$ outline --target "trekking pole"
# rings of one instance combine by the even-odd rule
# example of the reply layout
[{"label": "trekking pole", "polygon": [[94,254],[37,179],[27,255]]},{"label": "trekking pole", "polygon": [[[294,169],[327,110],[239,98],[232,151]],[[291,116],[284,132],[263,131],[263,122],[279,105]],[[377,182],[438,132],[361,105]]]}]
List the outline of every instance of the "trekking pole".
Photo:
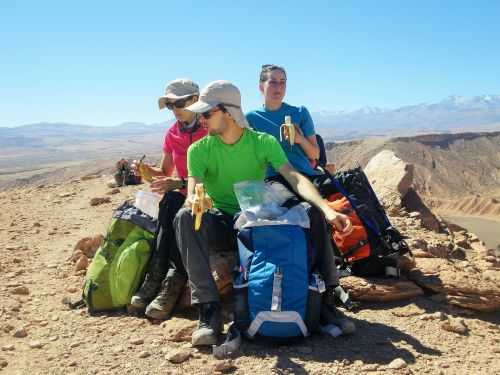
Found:
[{"label": "trekking pole", "polygon": [[212,200],[205,195],[205,190],[203,184],[200,183],[195,185],[195,201],[192,206],[192,215],[195,216],[195,221],[194,228],[197,232],[201,225],[201,221],[203,213],[207,211],[208,209],[212,208]]},{"label": "trekking pole", "polygon": [[283,138],[287,139],[291,146],[293,146],[295,142],[295,127],[292,123],[291,120],[291,116],[285,116],[285,123],[280,126],[280,141],[283,141]]}]

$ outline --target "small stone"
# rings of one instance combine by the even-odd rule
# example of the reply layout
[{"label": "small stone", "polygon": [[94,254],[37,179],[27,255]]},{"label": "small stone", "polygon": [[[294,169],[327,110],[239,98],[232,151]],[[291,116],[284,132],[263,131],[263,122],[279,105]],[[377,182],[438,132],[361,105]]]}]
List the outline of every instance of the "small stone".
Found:
[{"label": "small stone", "polygon": [[58,335],[49,337],[49,341],[53,341],[51,342],[56,341],[60,338],[57,336]]},{"label": "small stone", "polygon": [[420,317],[420,319],[425,321],[430,320],[442,320],[446,319],[446,316],[443,312],[439,311],[432,314],[427,314]]},{"label": "small stone", "polygon": [[110,190],[105,194],[109,195],[113,195],[119,193],[120,193],[120,189],[118,188],[114,188]]},{"label": "small stone", "polygon": [[15,327],[10,324],[5,324],[2,328],[3,332],[8,333],[14,329]]},{"label": "small stone", "polygon": [[72,361],[69,363],[68,364],[69,367],[73,367],[77,366],[77,361]]},{"label": "small stone", "polygon": [[491,263],[496,263],[496,257],[492,255],[489,255],[485,257],[484,260]]},{"label": "small stone", "polygon": [[142,351],[141,353],[140,351],[139,358],[146,358],[150,356],[151,355],[150,353],[146,351]]},{"label": "small stone", "polygon": [[111,201],[112,200],[108,197],[95,197],[90,200],[90,204],[91,206],[95,206],[100,205],[106,203],[110,203]]},{"label": "small stone", "polygon": [[467,334],[468,333],[468,329],[463,320],[459,319],[450,319],[442,323],[441,328],[444,330],[451,332],[457,333],[463,335]]},{"label": "small stone", "polygon": [[25,286],[18,286],[11,290],[12,294],[23,295],[28,295],[29,293],[29,289]]},{"label": "small stone", "polygon": [[365,365],[361,370],[365,372],[370,372],[377,371],[379,367],[379,365],[377,364],[367,364],[369,365]]},{"label": "small stone", "polygon": [[70,344],[69,347],[71,348],[75,348],[81,345],[81,342],[74,342]]},{"label": "small stone", "polygon": [[393,361],[389,363],[388,368],[393,369],[400,369],[405,368],[407,367],[407,363],[401,358],[397,358],[393,360]]},{"label": "small stone", "polygon": [[43,347],[43,345],[40,341],[36,341],[36,340],[34,341],[30,341],[28,344],[31,349],[39,349]]},{"label": "small stone", "polygon": [[12,344],[8,345],[6,345],[2,346],[1,350],[4,351],[13,351],[15,350],[15,346]]},{"label": "small stone", "polygon": [[130,340],[130,343],[134,345],[140,345],[144,343],[144,340],[140,338],[138,338]]},{"label": "small stone", "polygon": [[225,373],[232,372],[235,370],[236,370],[236,366],[234,364],[232,360],[224,360],[216,363],[213,370],[215,371],[213,372],[221,372]]},{"label": "small stone", "polygon": [[165,358],[172,363],[178,364],[184,362],[188,359],[189,359],[191,355],[191,351],[185,350],[176,350],[172,352],[168,354],[167,354]]},{"label": "small stone", "polygon": [[68,287],[66,290],[67,292],[71,293],[75,293],[80,289],[78,289],[75,287]]},{"label": "small stone", "polygon": [[16,329],[13,335],[14,337],[19,338],[23,338],[27,336],[28,335],[27,331],[23,328],[20,328]]},{"label": "small stone", "polygon": [[6,360],[2,359],[0,359],[0,369],[3,368],[5,368],[8,364],[8,362]]}]

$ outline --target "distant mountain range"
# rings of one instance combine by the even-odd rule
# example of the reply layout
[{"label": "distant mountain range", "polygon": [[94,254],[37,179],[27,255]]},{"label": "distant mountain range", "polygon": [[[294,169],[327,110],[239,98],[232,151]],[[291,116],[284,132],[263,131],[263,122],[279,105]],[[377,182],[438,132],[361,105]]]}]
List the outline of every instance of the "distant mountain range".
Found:
[{"label": "distant mountain range", "polygon": [[500,129],[500,95],[484,95],[472,97],[451,96],[437,103],[412,105],[390,110],[374,107],[365,107],[355,111],[323,111],[312,114],[318,132],[326,138],[335,139],[346,139],[363,138],[369,136],[393,136],[412,135],[433,132],[483,131]]},{"label": "distant mountain range", "polygon": [[[356,139],[374,136],[407,136],[428,133],[443,133],[454,132],[500,130],[500,95],[483,95],[473,97],[451,96],[437,103],[412,105],[394,109],[385,109],[374,107],[366,107],[353,111],[324,111],[312,113],[317,132],[330,140],[341,140]],[[0,127],[0,147],[18,147],[37,148],[65,144],[76,144],[87,141],[124,138],[139,136],[162,136],[169,122],[158,124],[147,124],[135,122],[106,127],[60,123],[41,123],[12,127]]]}]

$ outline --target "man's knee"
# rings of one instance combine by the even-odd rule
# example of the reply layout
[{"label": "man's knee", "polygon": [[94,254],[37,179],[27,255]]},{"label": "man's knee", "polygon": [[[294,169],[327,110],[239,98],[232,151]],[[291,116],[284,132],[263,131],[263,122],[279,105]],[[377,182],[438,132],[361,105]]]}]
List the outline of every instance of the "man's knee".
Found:
[{"label": "man's knee", "polygon": [[193,225],[193,219],[192,215],[191,210],[190,208],[184,207],[179,210],[175,216],[174,221],[174,228],[177,230],[182,230],[182,228],[184,228],[188,225]]}]

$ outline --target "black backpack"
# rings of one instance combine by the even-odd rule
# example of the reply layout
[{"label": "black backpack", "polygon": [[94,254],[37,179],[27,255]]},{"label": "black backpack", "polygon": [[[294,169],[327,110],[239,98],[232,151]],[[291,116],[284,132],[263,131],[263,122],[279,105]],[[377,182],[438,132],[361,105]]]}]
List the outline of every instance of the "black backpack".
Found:
[{"label": "black backpack", "polygon": [[114,176],[117,186],[132,185],[136,185],[141,183],[141,177],[134,172],[131,166],[132,161],[122,159],[117,162]]},{"label": "black backpack", "polygon": [[331,177],[337,190],[347,198],[363,223],[368,234],[368,239],[371,250],[370,257],[350,263],[344,258],[340,252],[336,254],[340,259],[340,268],[342,277],[351,274],[361,276],[378,276],[382,275],[399,277],[399,267],[398,262],[399,256],[410,252],[409,248],[400,232],[391,224],[371,185],[361,167],[338,172]]}]

